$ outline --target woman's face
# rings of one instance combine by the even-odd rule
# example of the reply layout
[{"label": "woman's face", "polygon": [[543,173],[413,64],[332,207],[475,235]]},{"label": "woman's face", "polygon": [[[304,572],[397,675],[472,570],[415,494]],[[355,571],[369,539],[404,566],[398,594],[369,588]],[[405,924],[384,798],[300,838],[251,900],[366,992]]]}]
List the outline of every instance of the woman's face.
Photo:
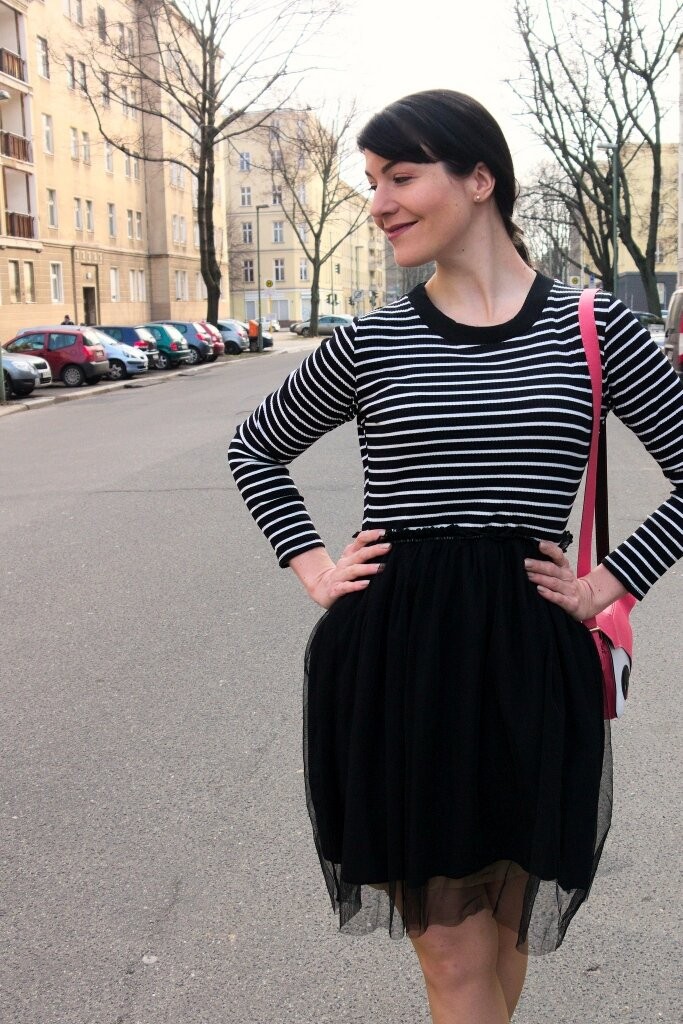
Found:
[{"label": "woman's face", "polygon": [[417,266],[434,260],[440,262],[456,259],[467,251],[468,234],[475,214],[476,172],[466,177],[454,177],[442,162],[430,163],[393,162],[365,149],[366,173],[374,195],[371,205],[371,214],[377,226],[382,229],[393,246],[396,263],[401,266]]}]

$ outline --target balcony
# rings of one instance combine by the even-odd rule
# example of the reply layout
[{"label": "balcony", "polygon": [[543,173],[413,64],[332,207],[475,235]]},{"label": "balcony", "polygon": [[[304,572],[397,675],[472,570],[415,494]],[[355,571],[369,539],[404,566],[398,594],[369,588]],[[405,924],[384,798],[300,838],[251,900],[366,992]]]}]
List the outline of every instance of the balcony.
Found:
[{"label": "balcony", "polygon": [[20,81],[27,82],[26,73],[26,63],[20,56],[13,52],[4,48],[0,48],[0,71]]},{"label": "balcony", "polygon": [[32,239],[36,237],[35,232],[35,220],[33,216],[29,214],[6,211],[6,221],[7,235],[12,237]]},{"label": "balcony", "polygon": [[0,130],[0,152],[3,156],[28,163],[32,163],[32,150],[30,141],[26,138],[5,130]]}]

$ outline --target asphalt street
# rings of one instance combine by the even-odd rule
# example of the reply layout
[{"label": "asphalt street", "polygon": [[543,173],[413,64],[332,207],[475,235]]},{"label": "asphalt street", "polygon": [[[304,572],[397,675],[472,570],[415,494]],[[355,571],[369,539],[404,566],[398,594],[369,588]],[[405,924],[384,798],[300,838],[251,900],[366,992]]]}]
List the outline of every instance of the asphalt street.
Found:
[{"label": "asphalt street", "polygon": [[[0,722],[0,1022],[7,1024],[427,1024],[429,1018],[413,947],[378,933],[361,940],[338,935],[313,846],[304,800],[300,734],[303,648],[318,614],[291,573],[281,570],[242,505],[227,469],[225,451],[234,426],[302,359],[303,350],[235,360],[158,386],[122,389],[0,418],[0,520],[3,534]],[[614,725],[615,819],[593,892],[557,954],[534,960],[515,1024],[679,1024],[683,1017],[680,913],[681,627],[683,565],[676,566],[635,611],[636,662],[627,716]],[[361,478],[354,431],[352,425],[331,433],[294,464],[294,475],[332,552],[338,552],[360,524]],[[615,540],[625,535],[667,494],[668,486],[654,462],[618,423],[611,431],[612,523]]]}]

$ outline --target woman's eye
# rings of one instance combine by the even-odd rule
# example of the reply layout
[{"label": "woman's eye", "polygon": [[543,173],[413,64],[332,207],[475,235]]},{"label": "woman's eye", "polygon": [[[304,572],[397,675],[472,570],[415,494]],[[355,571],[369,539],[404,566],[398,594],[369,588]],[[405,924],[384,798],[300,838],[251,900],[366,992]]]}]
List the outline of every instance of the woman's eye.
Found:
[{"label": "woman's eye", "polygon": [[377,188],[377,184],[368,183],[368,188],[371,192],[375,192]]},{"label": "woman's eye", "polygon": [[395,176],[393,180],[395,184],[401,185],[411,180],[410,176],[402,176],[398,175],[400,176]]}]

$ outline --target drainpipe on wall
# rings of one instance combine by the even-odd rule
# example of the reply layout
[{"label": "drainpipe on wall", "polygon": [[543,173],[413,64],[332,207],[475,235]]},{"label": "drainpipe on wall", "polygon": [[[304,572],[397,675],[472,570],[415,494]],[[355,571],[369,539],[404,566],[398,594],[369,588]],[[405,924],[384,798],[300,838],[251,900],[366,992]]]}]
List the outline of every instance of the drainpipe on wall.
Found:
[{"label": "drainpipe on wall", "polygon": [[78,303],[76,295],[76,273],[75,266],[76,268],[75,255],[75,245],[70,246],[71,252],[72,287],[73,303],[73,315],[74,323],[77,324],[81,321],[78,314]]}]

